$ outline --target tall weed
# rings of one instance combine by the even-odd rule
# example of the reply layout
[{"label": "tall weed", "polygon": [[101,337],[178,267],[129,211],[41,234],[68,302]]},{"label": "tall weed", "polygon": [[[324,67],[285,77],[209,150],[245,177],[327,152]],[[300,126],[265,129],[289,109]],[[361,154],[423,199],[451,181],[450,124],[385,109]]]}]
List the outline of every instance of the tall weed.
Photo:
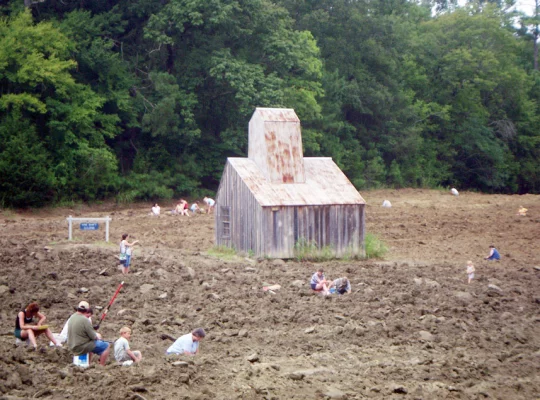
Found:
[{"label": "tall weed", "polygon": [[325,246],[320,248],[315,240],[310,240],[303,238],[299,238],[299,240],[295,243],[294,248],[295,258],[299,261],[327,261],[336,258],[335,254],[335,250],[330,246]]},{"label": "tall weed", "polygon": [[387,246],[375,235],[371,233],[367,233],[365,237],[365,258],[369,259],[372,258],[382,258],[388,251]]}]

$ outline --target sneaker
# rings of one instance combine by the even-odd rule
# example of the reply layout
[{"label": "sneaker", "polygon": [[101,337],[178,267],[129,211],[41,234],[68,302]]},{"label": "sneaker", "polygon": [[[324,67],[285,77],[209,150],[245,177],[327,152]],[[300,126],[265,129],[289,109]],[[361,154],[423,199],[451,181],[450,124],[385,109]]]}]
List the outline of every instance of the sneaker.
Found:
[{"label": "sneaker", "polygon": [[132,360],[129,360],[124,362],[123,361],[122,366],[130,366],[134,363],[133,362]]}]

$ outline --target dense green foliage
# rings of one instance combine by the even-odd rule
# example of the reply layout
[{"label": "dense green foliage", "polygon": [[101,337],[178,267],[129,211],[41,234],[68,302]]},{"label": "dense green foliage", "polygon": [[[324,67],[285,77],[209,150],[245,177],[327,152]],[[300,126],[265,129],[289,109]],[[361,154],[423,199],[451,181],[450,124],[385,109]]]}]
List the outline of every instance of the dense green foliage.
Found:
[{"label": "dense green foliage", "polygon": [[25,10],[23,2],[11,0],[0,4],[0,206],[38,206],[57,201],[74,200],[90,201],[114,196],[119,201],[205,194],[216,189],[227,156],[245,156],[247,148],[247,125],[255,107],[293,107],[302,121],[305,156],[332,156],[358,189],[377,187],[429,187],[454,185],[460,188],[503,193],[540,193],[540,73],[534,69],[533,46],[538,19],[512,14],[507,2],[471,1],[461,9],[452,1],[424,1],[388,0],[375,2],[339,0],[149,0],[81,2],[46,0]]}]

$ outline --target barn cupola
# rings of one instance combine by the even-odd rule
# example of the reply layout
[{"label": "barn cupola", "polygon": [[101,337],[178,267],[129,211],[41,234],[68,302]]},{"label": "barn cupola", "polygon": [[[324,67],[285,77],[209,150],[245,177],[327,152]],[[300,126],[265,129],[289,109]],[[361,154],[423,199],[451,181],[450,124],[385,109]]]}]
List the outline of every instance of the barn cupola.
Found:
[{"label": "barn cupola", "polygon": [[300,120],[293,109],[256,108],[249,124],[248,158],[258,166],[267,180],[272,183],[305,183],[305,175],[301,133]]}]

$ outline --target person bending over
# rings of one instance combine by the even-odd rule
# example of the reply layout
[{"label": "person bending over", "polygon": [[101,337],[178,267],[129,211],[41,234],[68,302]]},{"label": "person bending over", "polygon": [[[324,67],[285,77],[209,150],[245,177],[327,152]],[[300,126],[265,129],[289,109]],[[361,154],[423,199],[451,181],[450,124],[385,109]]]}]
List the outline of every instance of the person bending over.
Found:
[{"label": "person bending over", "polygon": [[347,294],[351,293],[351,286],[350,282],[347,277],[343,277],[335,280],[330,284],[329,289],[335,288],[336,293],[341,294]]},{"label": "person bending over", "polygon": [[[17,338],[24,341],[28,339],[36,350],[37,348],[37,344],[36,337],[45,334],[54,345],[61,346],[60,342],[56,339],[48,327],[42,324],[46,321],[46,316],[39,311],[39,305],[36,303],[30,303],[25,309],[19,312],[16,319],[14,335]],[[38,318],[37,324],[34,324],[34,318]]]},{"label": "person bending over", "polygon": [[202,339],[206,336],[206,334],[203,328],[198,328],[187,334],[180,337],[167,349],[166,354],[183,354],[194,355],[198,354],[199,350],[199,344]]},{"label": "person bending over", "polygon": [[484,258],[487,260],[500,260],[501,257],[500,254],[494,245],[490,245],[490,252],[488,256]]}]

